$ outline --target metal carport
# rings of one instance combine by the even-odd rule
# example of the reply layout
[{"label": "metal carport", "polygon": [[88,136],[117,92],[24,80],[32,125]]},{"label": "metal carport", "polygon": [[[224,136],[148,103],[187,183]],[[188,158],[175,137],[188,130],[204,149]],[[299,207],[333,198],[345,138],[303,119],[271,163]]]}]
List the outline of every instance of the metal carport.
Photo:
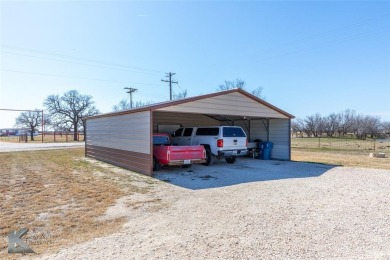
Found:
[{"label": "metal carport", "polygon": [[90,157],[147,175],[152,175],[153,149],[151,138],[153,132],[157,132],[160,125],[200,126],[223,125],[237,125],[242,127],[247,133],[250,142],[256,139],[273,142],[274,146],[271,157],[275,159],[290,160],[291,156],[290,145],[290,132],[292,115],[260,99],[241,89],[235,89],[178,100],[165,102],[119,112],[104,114],[86,118],[86,156]]}]

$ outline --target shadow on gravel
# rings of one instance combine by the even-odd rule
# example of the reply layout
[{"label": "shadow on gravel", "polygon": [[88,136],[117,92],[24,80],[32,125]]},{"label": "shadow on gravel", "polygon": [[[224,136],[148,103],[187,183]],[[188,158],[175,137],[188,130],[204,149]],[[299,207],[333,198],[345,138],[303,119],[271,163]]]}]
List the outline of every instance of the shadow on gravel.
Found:
[{"label": "shadow on gravel", "polygon": [[177,167],[167,167],[160,171],[156,172],[154,177],[162,181],[188,189],[195,190],[221,187],[253,182],[278,180],[296,178],[310,178],[317,177],[337,166],[333,165],[311,163],[284,161],[276,161],[272,160],[266,161],[247,158],[241,158],[233,164],[228,164],[224,161],[216,161],[212,166],[194,165],[188,169],[184,169]]}]

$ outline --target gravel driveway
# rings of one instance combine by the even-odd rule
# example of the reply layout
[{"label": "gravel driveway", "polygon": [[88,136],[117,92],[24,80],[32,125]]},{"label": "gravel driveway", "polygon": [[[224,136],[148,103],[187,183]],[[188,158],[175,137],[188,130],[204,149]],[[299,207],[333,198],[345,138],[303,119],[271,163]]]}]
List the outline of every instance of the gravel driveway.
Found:
[{"label": "gravel driveway", "polygon": [[61,250],[55,254],[40,257],[54,259],[214,259],[274,259],[287,258],[300,259],[315,258],[390,259],[390,171],[358,168],[335,167],[318,164],[240,159],[234,165],[218,162],[212,167],[194,166],[190,169],[176,168],[162,171],[156,176],[159,180],[152,193],[135,195],[123,198],[108,211],[107,217],[127,216],[128,222],[121,232],[99,238]]}]

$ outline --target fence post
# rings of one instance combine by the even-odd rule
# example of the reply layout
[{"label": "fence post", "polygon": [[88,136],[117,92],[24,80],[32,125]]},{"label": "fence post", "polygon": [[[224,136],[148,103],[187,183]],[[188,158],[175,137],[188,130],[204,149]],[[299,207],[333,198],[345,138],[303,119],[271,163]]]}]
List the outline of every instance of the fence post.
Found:
[{"label": "fence post", "polygon": [[54,142],[56,142],[56,131],[54,131]]},{"label": "fence post", "polygon": [[375,138],[373,139],[374,145],[374,153],[376,150],[376,139]]},{"label": "fence post", "polygon": [[320,142],[321,138],[319,136],[318,140],[319,138],[318,146],[319,150],[321,148],[320,145],[322,144]]},{"label": "fence post", "polygon": [[66,137],[66,142],[68,142],[68,132],[65,133]]}]

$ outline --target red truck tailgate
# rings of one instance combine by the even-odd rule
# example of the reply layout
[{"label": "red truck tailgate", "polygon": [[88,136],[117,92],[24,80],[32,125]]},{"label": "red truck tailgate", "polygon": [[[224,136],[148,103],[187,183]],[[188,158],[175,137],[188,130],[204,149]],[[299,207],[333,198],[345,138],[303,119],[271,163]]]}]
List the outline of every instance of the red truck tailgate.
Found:
[{"label": "red truck tailgate", "polygon": [[204,148],[202,145],[197,145],[195,146],[170,146],[168,147],[170,152],[170,159],[171,161],[178,160],[188,160],[201,159],[205,159],[205,155]]}]

